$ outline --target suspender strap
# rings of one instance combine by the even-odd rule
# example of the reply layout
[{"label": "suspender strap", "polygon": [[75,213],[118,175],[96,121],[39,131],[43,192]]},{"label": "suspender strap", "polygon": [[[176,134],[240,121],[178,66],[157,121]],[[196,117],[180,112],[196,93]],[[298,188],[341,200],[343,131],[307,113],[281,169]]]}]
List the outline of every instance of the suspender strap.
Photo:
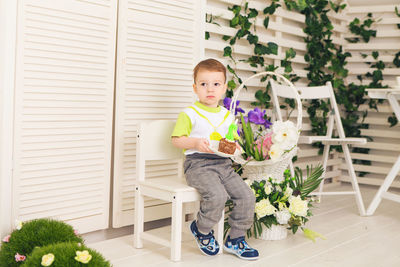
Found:
[{"label": "suspender strap", "polygon": [[225,122],[228,117],[230,113],[230,111],[227,111],[227,112],[224,117],[221,123],[216,127],[212,124],[208,118],[202,114],[195,108],[192,106],[188,107],[192,109],[198,114],[198,115],[206,120],[214,129],[215,130]]}]

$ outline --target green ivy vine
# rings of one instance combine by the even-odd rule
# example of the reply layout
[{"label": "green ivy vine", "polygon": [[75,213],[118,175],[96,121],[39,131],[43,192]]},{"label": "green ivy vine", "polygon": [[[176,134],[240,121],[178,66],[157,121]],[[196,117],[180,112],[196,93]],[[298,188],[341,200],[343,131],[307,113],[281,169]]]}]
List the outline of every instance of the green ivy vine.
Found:
[{"label": "green ivy vine", "polygon": [[[307,48],[304,58],[308,65],[306,67],[309,86],[315,86],[322,85],[331,80],[337,101],[344,109],[342,120],[346,136],[361,137],[361,130],[369,127],[363,122],[368,112],[359,115],[359,106],[366,103],[372,108],[377,108],[377,101],[365,97],[365,88],[384,88],[382,71],[385,67],[384,62],[378,59],[379,53],[375,50],[371,55],[375,61],[366,63],[374,70],[363,75],[357,75],[360,84],[352,83],[348,84],[344,81],[348,75],[347,58],[352,56],[349,52],[344,52],[341,45],[334,44],[332,38],[333,26],[327,14],[331,9],[337,13],[346,8],[346,4],[337,4],[333,1],[321,0],[283,0],[287,10],[293,10],[305,15],[305,26],[303,30],[306,35],[305,40]],[[232,75],[232,79],[228,81],[227,97],[231,97],[234,90],[242,81],[235,71],[237,62],[246,62],[255,70],[275,71],[279,67],[272,64],[267,64],[264,55],[278,55],[278,45],[272,42],[260,43],[256,28],[256,19],[262,18],[264,28],[268,29],[270,17],[281,5],[278,0],[273,0],[263,11],[261,15],[256,9],[250,8],[247,1],[241,5],[235,5],[228,8],[233,14],[233,18],[229,22],[230,27],[237,29],[236,33],[232,36],[225,35],[221,38],[228,43],[224,50],[223,55],[231,60],[232,64],[228,64],[227,68]],[[311,123],[313,133],[320,135],[326,134],[327,117],[330,111],[328,102],[314,100],[309,103],[307,110]],[[376,21],[370,12],[364,22],[356,17],[348,26],[350,31],[357,37],[346,39],[350,42],[367,42],[376,36],[376,31],[371,28]],[[301,78],[292,72],[291,60],[297,55],[293,49],[287,49],[285,53],[285,57],[279,64],[284,70],[285,76],[294,82]],[[253,50],[253,55],[245,59],[236,61],[234,55],[234,45],[241,39],[246,40]],[[271,99],[269,93],[270,87],[267,83],[264,89],[258,90],[255,94],[256,101],[252,102],[252,105],[270,109]],[[400,67],[400,51],[392,61],[395,66]],[[283,108],[294,108],[294,101],[287,100]],[[370,149],[356,148],[352,151],[359,153],[368,153]],[[215,23],[213,17],[210,15],[205,17],[208,23]],[[365,77],[373,80],[367,85],[361,85]],[[356,163],[369,164],[371,162],[355,160]],[[391,125],[395,124],[393,119],[388,119]],[[342,147],[333,147],[340,151]],[[396,6],[396,14],[400,16]],[[321,144],[314,145],[321,148]],[[362,53],[363,57],[369,56]],[[267,79],[263,77],[261,81]]]}]

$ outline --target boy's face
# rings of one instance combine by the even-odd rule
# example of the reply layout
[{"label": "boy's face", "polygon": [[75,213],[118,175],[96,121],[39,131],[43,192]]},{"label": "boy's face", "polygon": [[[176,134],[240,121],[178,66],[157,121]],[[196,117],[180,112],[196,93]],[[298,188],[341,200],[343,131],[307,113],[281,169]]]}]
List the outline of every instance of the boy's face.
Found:
[{"label": "boy's face", "polygon": [[193,88],[199,99],[200,103],[208,107],[217,107],[220,100],[225,93],[227,88],[227,84],[225,82],[225,78],[222,72],[209,71],[200,69],[197,74],[195,84],[193,84]]}]

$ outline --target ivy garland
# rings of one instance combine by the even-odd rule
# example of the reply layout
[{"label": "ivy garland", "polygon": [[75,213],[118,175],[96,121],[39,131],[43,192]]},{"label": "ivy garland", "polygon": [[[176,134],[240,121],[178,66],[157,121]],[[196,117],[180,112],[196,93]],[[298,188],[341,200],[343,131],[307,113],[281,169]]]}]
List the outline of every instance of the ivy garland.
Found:
[{"label": "ivy garland", "polygon": [[[372,78],[372,82],[368,85],[362,85],[363,76],[359,75],[360,86],[353,83],[346,85],[344,79],[348,76],[348,71],[345,67],[347,63],[347,58],[352,56],[349,52],[343,52],[342,46],[334,44],[331,38],[333,26],[327,15],[330,9],[339,12],[345,8],[347,4],[336,4],[331,1],[323,0],[283,0],[288,10],[295,10],[305,15],[305,41],[307,45],[307,50],[304,57],[308,65],[305,69],[308,71],[307,76],[310,86],[324,85],[327,81],[332,81],[337,101],[346,109],[342,121],[346,135],[356,137],[361,135],[361,129],[369,127],[366,123],[359,123],[360,118],[358,114],[359,106],[366,103],[372,108],[376,108],[378,101],[364,98],[366,88],[383,88],[382,82],[383,78],[382,71],[385,67],[383,61],[378,60],[379,53],[375,50],[371,56],[377,61],[366,63],[376,70],[365,74],[365,77]],[[273,71],[279,68],[273,64],[267,65],[264,59],[265,55],[277,55],[278,45],[270,41],[266,45],[260,42],[256,30],[256,19],[259,15],[257,10],[248,7],[248,1],[243,6],[235,5],[228,8],[234,15],[230,22],[230,27],[238,29],[234,36],[223,36],[223,40],[230,42],[224,49],[224,56],[230,58],[231,62],[236,66],[237,62],[233,56],[235,43],[241,39],[245,39],[253,48],[253,55],[246,59],[238,61],[248,63],[252,68]],[[327,116],[329,112],[328,102],[312,100],[307,109],[311,121],[312,131],[320,136],[326,133]],[[369,41],[372,37],[376,37],[376,31],[370,28],[376,22],[369,13],[364,21],[356,18],[349,25],[350,31],[357,36],[347,40],[350,42]],[[285,57],[281,62],[280,66],[284,68],[285,76],[292,81],[296,81],[301,78],[292,73],[291,60],[297,55],[293,49],[285,51]],[[251,103],[252,105],[270,108],[269,84],[263,90],[258,90],[255,94],[256,101]],[[227,97],[231,97],[234,90],[242,81],[235,71],[236,67],[227,65],[228,70],[233,76],[228,83]],[[263,25],[266,30],[269,24],[269,18],[281,5],[278,0],[272,0],[271,4],[263,10]],[[394,65],[400,67],[400,51],[393,60]],[[294,102],[286,100],[287,107],[294,108]],[[368,153],[369,149],[354,149],[361,153]],[[396,122],[391,118],[387,119],[393,126]],[[366,117],[367,113],[363,112],[361,122]],[[396,7],[396,14],[400,16]],[[212,24],[212,17],[208,22]],[[334,149],[341,150],[340,146]],[[362,53],[363,57],[369,56]],[[262,81],[267,79],[263,76]]]}]

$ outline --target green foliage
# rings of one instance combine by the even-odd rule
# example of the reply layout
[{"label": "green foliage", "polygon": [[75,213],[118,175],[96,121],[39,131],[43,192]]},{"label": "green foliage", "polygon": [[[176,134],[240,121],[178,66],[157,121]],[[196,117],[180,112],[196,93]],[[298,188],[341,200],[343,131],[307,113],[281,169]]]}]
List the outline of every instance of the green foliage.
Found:
[{"label": "green foliage", "polygon": [[16,262],[15,257],[16,253],[27,256],[27,259],[35,247],[40,247],[61,242],[72,241],[70,242],[82,243],[83,241],[81,237],[75,235],[74,230],[71,226],[63,222],[50,219],[38,219],[26,222],[25,222],[20,230],[14,230],[11,235],[9,242],[2,243],[0,254],[0,267],[5,267],[20,266],[23,262]]},{"label": "green foliage", "polygon": [[394,113],[392,115],[388,117],[387,121],[389,122],[390,126],[391,127],[395,126],[398,122],[397,118]]},{"label": "green foliage", "polygon": [[[94,250],[87,247],[83,245],[73,242],[63,242],[65,243],[51,244],[43,247],[39,247],[34,249],[31,255],[22,266],[25,267],[34,267],[41,266],[42,258],[45,255],[51,253],[54,255],[54,262],[49,266],[54,267],[80,267],[84,266],[91,267],[111,267],[110,263],[104,259],[102,255]],[[87,250],[92,257],[88,263],[84,264],[75,260],[76,255],[76,251],[83,251]]]},{"label": "green foliage", "polygon": [[267,156],[263,155],[262,147],[258,148],[257,145],[254,140],[257,139],[257,136],[254,136],[250,120],[246,123],[244,119],[242,112],[241,115],[241,122],[243,133],[243,140],[239,140],[239,143],[243,149],[243,152],[247,155],[243,158],[251,157],[255,159],[256,161],[260,161],[265,160]]},{"label": "green foliage", "polygon": [[[382,101],[366,98],[365,88],[384,88],[383,82],[383,71],[386,63],[378,59],[380,54],[375,50],[371,55],[376,61],[368,64],[373,70],[363,75],[359,75],[360,84],[352,83],[348,84],[344,81],[348,77],[347,60],[352,55],[348,52],[343,52],[342,46],[334,44],[332,40],[333,26],[327,14],[331,10],[338,12],[346,8],[346,4],[323,0],[283,0],[288,10],[295,10],[305,15],[305,26],[303,30],[306,34],[305,40],[307,48],[304,58],[308,65],[305,69],[308,71],[307,76],[310,86],[324,85],[330,80],[334,88],[336,101],[346,109],[342,114],[342,122],[347,136],[360,137],[361,133],[360,129],[367,126],[360,122],[360,116],[358,112],[360,105],[367,103],[371,108],[375,108]],[[230,26],[236,28],[238,32],[233,36],[226,36],[222,38],[230,43],[224,50],[224,56],[228,57],[236,64],[235,60],[232,54],[233,46],[238,39],[245,38],[253,48],[253,55],[240,61],[248,63],[251,67],[263,69],[267,71],[274,71],[279,67],[274,65],[267,65],[264,56],[278,53],[278,46],[274,43],[260,43],[253,21],[263,15],[263,26],[268,28],[270,18],[281,5],[278,0],[273,0],[260,14],[255,10],[249,9],[247,0],[242,6],[235,5],[228,9],[233,12],[234,16],[230,22]],[[326,124],[329,111],[328,102],[312,100],[307,108],[311,122],[312,130],[315,134],[322,135],[326,134]],[[347,40],[351,42],[358,42],[362,39],[365,43],[376,36],[376,30],[371,29],[376,21],[370,12],[362,22],[358,17],[354,19],[348,26],[350,30],[357,37]],[[294,82],[301,78],[292,73],[291,59],[295,58],[295,52],[292,48],[285,52],[285,57],[279,64],[284,69],[285,77]],[[256,91],[256,100],[250,104],[270,109],[269,85],[265,89]],[[233,95],[234,86],[241,83],[240,79],[232,67],[230,71],[234,76],[228,84],[228,96]],[[294,100],[285,99],[286,106],[282,104],[281,108],[294,108]],[[400,52],[395,55],[393,63],[396,67],[400,67]],[[367,85],[362,85],[363,77],[371,78],[372,82]],[[387,119],[392,126],[396,123],[395,117],[391,116]],[[322,144],[318,143],[313,146],[319,147],[322,154]],[[341,151],[339,146],[333,146],[332,148]],[[395,11],[398,17],[400,14],[396,6]],[[360,54],[365,58],[368,54]],[[368,114],[364,113],[363,118]]]},{"label": "green foliage", "polygon": [[[303,178],[303,174],[301,169],[297,167],[295,169],[295,174],[294,179],[289,179],[290,185],[290,186],[294,191],[296,194],[296,191],[300,194],[302,198],[305,198],[319,186],[323,179],[321,177],[324,171],[324,170],[321,165],[318,165],[314,170],[312,166],[310,168],[307,164],[306,173],[307,178],[305,179]],[[290,173],[288,170],[284,173],[286,177],[290,177]]]},{"label": "green foliage", "polygon": [[[349,28],[352,33],[358,36],[362,37],[362,38],[365,42],[369,42],[370,38],[372,37],[376,37],[376,32],[378,31],[370,29],[372,24],[376,21],[372,18],[372,13],[368,13],[367,17],[369,17],[361,24],[360,18],[356,18],[349,24]],[[358,39],[350,39],[351,42]]]},{"label": "green foliage", "polygon": [[393,60],[393,64],[397,67],[399,68],[400,66],[400,52],[397,52],[395,55],[394,59]]}]

